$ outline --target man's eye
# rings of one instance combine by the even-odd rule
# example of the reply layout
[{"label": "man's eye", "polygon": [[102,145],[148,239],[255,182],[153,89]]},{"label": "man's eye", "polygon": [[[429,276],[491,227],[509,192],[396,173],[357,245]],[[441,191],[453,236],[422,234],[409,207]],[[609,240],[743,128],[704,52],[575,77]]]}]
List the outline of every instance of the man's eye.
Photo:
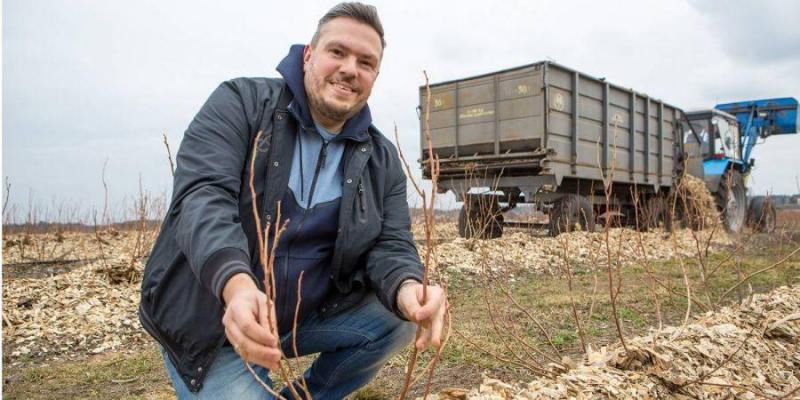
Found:
[{"label": "man's eye", "polygon": [[342,56],[344,54],[341,50],[337,49],[331,49],[330,51],[333,55],[338,56]]}]

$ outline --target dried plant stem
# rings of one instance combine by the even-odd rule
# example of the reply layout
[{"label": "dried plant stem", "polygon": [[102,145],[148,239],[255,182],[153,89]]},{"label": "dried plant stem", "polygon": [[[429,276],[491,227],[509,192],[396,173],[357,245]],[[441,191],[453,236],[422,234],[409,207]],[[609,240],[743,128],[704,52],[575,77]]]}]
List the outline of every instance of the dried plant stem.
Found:
[{"label": "dried plant stem", "polygon": [[[302,284],[303,276],[305,271],[301,271],[298,278],[297,291],[297,298],[298,300],[296,304],[293,323],[292,334],[292,345],[295,358],[299,357],[299,354],[297,346],[297,322],[298,322],[302,296],[301,295]],[[300,380],[301,388],[305,394],[307,400],[312,398],[304,375],[301,371],[300,376]],[[298,372],[302,370],[298,359],[296,365]],[[288,384],[293,385],[293,382]]]},{"label": "dried plant stem", "polygon": [[494,358],[502,362],[516,365],[538,375],[542,375],[555,378],[557,374],[539,367],[534,366],[511,359],[509,359],[486,349],[486,346],[477,344],[462,333],[455,329],[452,331],[462,338],[466,342],[477,350]]},{"label": "dried plant stem", "polygon": [[793,389],[779,397],[778,399],[785,399],[789,398],[795,394],[799,391],[800,391],[800,384]]},{"label": "dried plant stem", "polygon": [[[280,337],[275,319],[276,317],[272,312],[275,297],[274,278],[274,267],[275,253],[282,234],[290,221],[286,220],[280,225],[281,215],[281,205],[278,201],[272,245],[270,247],[268,233],[271,225],[268,221],[266,228],[262,228],[257,205],[257,194],[254,187],[255,163],[258,153],[257,144],[264,131],[259,131],[254,139],[250,167],[249,186],[252,198],[253,217],[255,221],[258,246],[259,260],[264,272],[264,286],[267,297],[267,323],[270,333],[277,338]],[[283,363],[279,363],[279,372],[283,380],[288,383],[289,389],[295,399],[302,399],[291,383],[294,379],[293,371],[288,372]],[[257,381],[266,388],[267,386],[248,365],[248,369]],[[281,353],[281,358],[285,360],[285,356]],[[288,369],[292,366],[287,361]],[[270,391],[274,396],[274,391]]]},{"label": "dried plant stem", "polygon": [[[168,141],[166,132],[164,132],[163,134],[162,132],[163,142],[165,146],[170,166],[170,170],[173,177],[174,177],[175,173],[175,169],[173,161],[172,155]],[[259,132],[259,136],[261,134],[260,130]]]},{"label": "dried plant stem", "polygon": [[[639,206],[640,197],[638,191],[635,187],[631,189],[631,196],[633,200],[634,208],[634,214],[637,242],[638,246],[644,259],[644,268],[647,274],[653,298],[658,323],[657,330],[660,333],[663,328],[663,318],[661,308],[661,302],[656,285],[655,272],[653,269],[646,250],[640,229],[640,222],[639,217],[640,213]],[[659,334],[653,335],[655,346],[655,341]]]},{"label": "dried plant stem", "polygon": [[[396,125],[395,126],[395,134],[399,156],[405,168],[407,175],[413,186],[422,199],[422,205],[424,224],[424,232],[426,241],[423,268],[421,305],[427,302],[427,289],[429,281],[429,270],[436,267],[432,264],[435,260],[434,254],[436,245],[433,241],[435,230],[435,198],[437,190],[439,171],[439,159],[433,152],[432,138],[430,132],[430,88],[427,73],[423,70],[427,97],[427,101],[424,116],[424,132],[428,149],[428,162],[431,173],[431,181],[432,187],[430,201],[427,201],[425,192],[421,188],[413,177],[410,167],[402,151]],[[399,396],[400,400],[405,399],[409,389],[417,359],[418,351],[416,347],[416,341],[420,338],[423,327],[418,326],[412,351],[407,368],[403,387]]]},{"label": "dried plant stem", "polygon": [[[433,379],[436,365],[441,358],[444,349],[449,340],[451,332],[451,316],[449,306],[448,307],[445,314],[444,324],[447,328],[444,338],[436,353],[431,361],[423,371],[423,375],[427,370],[427,376],[428,376],[423,395],[423,400],[427,399]],[[446,298],[447,289],[446,285],[444,289]]]},{"label": "dried plant stem", "polygon": [[490,319],[493,328],[497,336],[500,340],[503,346],[509,354],[510,354],[521,363],[528,364],[514,349],[508,342],[504,336],[504,332],[499,325],[495,317],[496,312],[492,307],[492,303],[488,297],[488,289],[483,291],[484,302],[486,303],[487,309],[487,313]]},{"label": "dried plant stem", "polygon": [[432,379],[432,372],[435,368],[441,355],[441,350],[448,341],[451,333],[451,326],[449,323],[450,314],[448,309],[448,313],[446,315],[446,320],[447,330],[446,335],[439,350],[426,367],[415,377],[412,379],[410,386],[413,386],[417,384],[421,378],[427,375],[428,376],[428,380]]},{"label": "dried plant stem", "polygon": [[748,281],[753,277],[762,273],[770,270],[783,264],[793,256],[799,252],[800,252],[800,247],[797,248],[782,258],[778,261],[770,265],[752,273],[748,275],[742,279],[726,291],[717,301],[714,305],[717,305],[727,296],[734,290],[740,286],[744,283]]},{"label": "dried plant stem", "polygon": [[9,177],[7,176],[5,177],[4,188],[5,194],[3,202],[2,209],[3,220],[5,221],[6,212],[8,203],[9,203],[9,198],[11,185],[9,181]]},{"label": "dried plant stem", "polygon": [[562,257],[564,261],[564,266],[567,277],[568,294],[570,299],[571,309],[573,319],[576,325],[577,332],[581,343],[581,350],[585,355],[587,351],[587,345],[583,328],[580,321],[574,295],[572,266],[570,260],[569,244],[566,239],[560,240],[559,241],[562,245],[563,252],[562,253]]},{"label": "dried plant stem", "polygon": [[274,396],[279,400],[287,400],[273,389],[260,378],[247,361],[243,359],[244,364],[249,372],[264,389],[269,393]]},{"label": "dried plant stem", "polygon": [[101,218],[101,224],[108,227],[109,223],[108,210],[108,187],[105,176],[106,169],[108,162],[108,156],[104,162],[103,167],[101,173],[101,179],[104,190],[104,197],[103,212]]},{"label": "dried plant stem", "polygon": [[757,327],[753,327],[750,331],[735,350],[729,354],[726,358],[710,371],[699,375],[696,379],[680,385],[680,387],[684,387],[699,383],[703,383],[717,371],[732,360],[732,359],[744,346],[752,336]]},{"label": "dried plant stem", "polygon": [[587,317],[587,321],[591,321],[596,303],[598,290],[599,290],[599,281],[598,272],[599,268],[598,253],[597,251],[589,251],[590,262],[592,267],[593,287],[592,292],[590,296],[591,300]]},{"label": "dried plant stem", "polygon": [[[608,285],[609,299],[612,310],[613,320],[622,346],[626,353],[628,352],[621,323],[617,309],[617,298],[621,289],[622,277],[617,262],[617,286],[615,290],[614,277],[614,263],[612,259],[612,254],[610,246],[610,227],[611,217],[607,216],[604,221],[604,241],[606,252],[606,267],[608,278]],[[601,149],[600,144],[601,137],[598,137],[597,144],[597,160],[598,168],[601,174],[604,185],[605,202],[607,215],[611,205],[611,200],[613,189],[613,178],[616,167],[616,142],[618,134],[618,122],[615,121],[613,127],[613,137],[611,166],[608,171],[604,170],[601,160],[599,149]]]},{"label": "dried plant stem", "polygon": [[554,351],[556,355],[560,357],[562,355],[558,349],[554,344],[551,337],[540,321],[531,314],[530,311],[523,307],[511,293],[501,285],[499,287],[506,297],[510,299],[515,306],[521,311],[536,325],[539,330],[547,340],[550,346]]}]

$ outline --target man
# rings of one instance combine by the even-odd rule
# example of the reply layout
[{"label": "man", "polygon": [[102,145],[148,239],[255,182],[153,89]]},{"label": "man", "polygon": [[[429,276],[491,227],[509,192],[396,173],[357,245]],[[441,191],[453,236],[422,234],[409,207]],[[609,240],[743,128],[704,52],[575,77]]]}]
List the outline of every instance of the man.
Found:
[{"label": "man", "polygon": [[[146,330],[161,344],[167,369],[179,398],[269,398],[267,393],[245,368],[244,361],[251,363],[262,380],[269,383],[268,370],[278,368],[281,354],[293,358],[292,329],[299,300],[296,335],[297,355],[321,353],[303,376],[314,399],[341,398],[368,382],[391,357],[414,338],[415,324],[424,328],[416,347],[439,346],[446,302],[442,288],[428,286],[426,303],[422,305],[422,267],[411,236],[404,174],[394,146],[372,126],[367,100],[379,72],[385,44],[376,8],[358,3],[341,3],[323,16],[309,46],[293,46],[278,67],[283,79],[235,79],[224,83],[213,93],[187,129],[179,151],[171,205],[145,270],[139,316]],[[270,333],[253,209],[254,201],[262,221],[281,225],[288,220],[287,230],[276,243],[272,229],[267,241],[276,248],[274,312],[279,336]],[[256,196],[254,200],[248,184],[252,172]],[[251,171],[250,160],[254,150],[257,158]],[[258,132],[263,132],[258,144],[254,142]],[[285,387],[281,396],[292,398]]]}]

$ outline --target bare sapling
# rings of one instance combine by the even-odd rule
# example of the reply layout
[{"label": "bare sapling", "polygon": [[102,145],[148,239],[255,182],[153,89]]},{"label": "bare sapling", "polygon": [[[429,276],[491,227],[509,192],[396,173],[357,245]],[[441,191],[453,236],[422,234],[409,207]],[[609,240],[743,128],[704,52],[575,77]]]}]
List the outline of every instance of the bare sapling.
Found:
[{"label": "bare sapling", "polygon": [[[263,286],[267,299],[267,303],[263,305],[267,310],[267,330],[276,338],[280,337],[277,327],[276,315],[272,312],[275,302],[275,287],[274,266],[277,248],[281,237],[288,225],[289,220],[285,219],[281,224],[281,205],[278,201],[273,236],[270,244],[269,235],[272,226],[269,220],[263,228],[259,214],[257,196],[254,185],[255,171],[255,161],[259,151],[258,142],[259,144],[263,132],[259,131],[255,137],[250,164],[249,189],[253,199],[252,205],[258,243],[257,247],[259,262],[264,272]],[[304,399],[297,391],[294,384],[297,377],[289,370],[291,366],[285,356],[282,353],[278,372],[288,387],[294,399]],[[261,379],[248,362],[245,354],[241,354],[243,361],[247,369],[257,382],[269,393],[279,399],[285,399]],[[300,384],[306,395],[306,399],[311,399],[304,380],[300,380]],[[296,313],[291,336],[296,337]],[[298,297],[298,302],[302,300]]]},{"label": "bare sapling", "polygon": [[[634,209],[633,213],[635,228],[637,245],[639,249],[642,262],[648,281],[653,299],[657,321],[657,332],[660,333],[663,328],[663,318],[661,308],[661,302],[655,276],[655,272],[646,248],[644,244],[643,235],[641,227],[640,207],[641,201],[641,194],[635,185],[631,189],[631,196]],[[658,334],[655,334],[654,339],[658,337]]]},{"label": "bare sapling", "polygon": [[[516,332],[516,324],[506,313],[501,312],[506,308],[495,305],[496,301],[491,295],[498,289],[519,309],[530,318],[553,349],[556,356],[561,356],[560,352],[553,342],[550,335],[539,320],[532,315],[530,311],[521,306],[519,301],[515,298],[505,283],[508,281],[508,276],[498,277],[491,276],[491,271],[488,265],[490,258],[485,247],[482,247],[482,271],[486,284],[483,296],[488,316],[495,334],[509,354],[520,363],[527,365],[529,370],[535,371],[540,375],[550,376],[554,373],[547,369],[539,359],[544,359],[557,366],[564,367],[562,361],[545,352],[536,345],[529,342]],[[510,271],[510,265],[506,256],[502,254],[502,265],[504,271]],[[524,358],[514,350],[519,347],[527,354]]]},{"label": "bare sapling", "polygon": [[567,278],[567,282],[568,294],[570,301],[572,316],[581,345],[581,351],[585,354],[587,351],[587,343],[585,335],[578,312],[578,307],[575,299],[573,285],[573,270],[571,260],[571,254],[568,240],[564,234],[557,238],[562,250],[562,256],[564,272]]},{"label": "bare sapling", "polygon": [[[427,162],[431,178],[431,194],[429,198],[414,177],[406,158],[403,154],[396,125],[395,126],[395,136],[399,155],[406,172],[408,179],[421,199],[424,233],[426,244],[423,259],[422,297],[420,303],[424,305],[427,301],[427,288],[429,281],[429,270],[435,270],[435,250],[436,244],[434,240],[436,224],[435,215],[435,198],[438,188],[439,166],[438,156],[433,152],[433,148],[429,122],[430,114],[430,99],[431,95],[427,73],[423,70],[427,100],[424,112],[424,126],[423,131],[427,145]],[[410,387],[418,355],[416,344],[423,332],[424,327],[418,326],[408,363],[403,387],[399,399],[404,400]],[[427,397],[432,379],[435,366],[440,358],[445,344],[441,343],[430,363],[430,370],[423,397]],[[444,325],[450,330],[449,311],[445,315]],[[447,288],[446,282],[442,282],[445,292]]]},{"label": "bare sapling", "polygon": [[[617,308],[617,300],[622,288],[622,280],[621,265],[618,253],[617,257],[613,257],[610,241],[610,231],[612,219],[610,216],[610,212],[612,201],[614,172],[616,168],[618,125],[619,121],[614,118],[613,125],[613,133],[612,156],[609,169],[605,170],[601,161],[600,150],[600,138],[598,138],[597,146],[598,150],[597,157],[598,168],[602,178],[604,186],[605,203],[607,216],[604,220],[603,233],[606,256],[606,267],[608,279],[608,294],[611,307],[613,319],[621,345],[627,353],[628,351],[623,330],[622,325]],[[608,146],[608,143],[604,143],[603,146]],[[615,272],[616,274],[616,284],[615,281]]]}]

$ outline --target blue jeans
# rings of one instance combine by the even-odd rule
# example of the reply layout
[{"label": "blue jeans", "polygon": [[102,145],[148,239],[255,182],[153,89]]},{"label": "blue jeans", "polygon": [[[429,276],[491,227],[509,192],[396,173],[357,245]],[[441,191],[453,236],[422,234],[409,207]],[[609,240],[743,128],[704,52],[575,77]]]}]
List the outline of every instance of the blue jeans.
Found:
[{"label": "blue jeans", "polygon": [[[369,293],[361,303],[339,315],[322,320],[316,312],[308,316],[297,328],[297,348],[300,356],[316,353],[321,353],[304,375],[309,390],[314,399],[340,399],[351,393],[371,380],[388,360],[414,339],[415,325],[400,319],[381,304],[374,293]],[[180,377],[172,363],[162,350],[167,370],[179,399],[274,399],[271,395],[255,380],[245,367],[242,360],[231,346],[223,346],[218,353],[204,381],[202,389],[196,394],[191,392]],[[293,354],[291,332],[281,338],[282,350],[287,357]],[[267,369],[250,364],[263,381],[272,386]],[[287,399],[294,398],[285,387],[280,394]]]}]

